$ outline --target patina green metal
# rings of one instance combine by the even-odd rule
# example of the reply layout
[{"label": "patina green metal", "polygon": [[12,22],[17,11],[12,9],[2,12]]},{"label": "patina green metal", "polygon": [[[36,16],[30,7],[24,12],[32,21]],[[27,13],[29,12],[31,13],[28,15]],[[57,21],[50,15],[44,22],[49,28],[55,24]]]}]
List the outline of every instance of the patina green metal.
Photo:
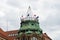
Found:
[{"label": "patina green metal", "polygon": [[20,35],[24,34],[22,33],[27,34],[31,34],[35,33],[40,35],[41,33],[42,35],[42,29],[40,28],[38,19],[35,18],[34,20],[30,19],[31,20],[27,20],[27,18],[29,18],[27,15],[27,17],[26,20],[21,20],[21,24],[19,32],[19,36]]},{"label": "patina green metal", "polygon": [[26,20],[27,21],[22,21],[21,24],[20,31],[20,35],[22,35],[22,33],[29,34],[33,34],[35,32],[37,34],[42,34],[42,30],[39,26],[39,22],[38,21]]}]

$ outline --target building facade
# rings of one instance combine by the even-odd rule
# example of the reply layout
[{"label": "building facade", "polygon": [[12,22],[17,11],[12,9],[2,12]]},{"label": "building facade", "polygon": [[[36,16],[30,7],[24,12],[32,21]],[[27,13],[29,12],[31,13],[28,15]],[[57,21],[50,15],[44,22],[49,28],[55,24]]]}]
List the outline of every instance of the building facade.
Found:
[{"label": "building facade", "polygon": [[0,30],[0,40],[53,40],[45,33],[43,33],[43,32],[39,25],[39,21],[38,18],[40,17],[34,14],[33,13],[30,7],[30,5],[27,12],[27,14],[24,18],[23,14],[21,17],[21,21],[20,25],[21,25],[19,30],[15,30],[9,31],[4,32],[1,28]]},{"label": "building facade", "polygon": [[21,40],[47,40],[45,39],[50,40],[52,39],[46,38],[43,36],[46,35],[46,34],[43,35],[43,32],[39,25],[39,21],[38,18],[40,17],[34,14],[33,13],[30,7],[30,5],[27,12],[27,14],[24,18],[24,16],[21,17],[21,24],[20,29],[18,33],[18,39]]},{"label": "building facade", "polygon": [[[0,40],[19,40],[18,37],[18,31],[20,30],[18,30],[6,31],[7,32],[3,31],[0,27]],[[43,35],[44,40],[53,40],[45,33],[41,34]],[[34,38],[34,37],[33,36],[33,38]]]},{"label": "building facade", "polygon": [[0,28],[0,40],[8,40],[7,34]]}]

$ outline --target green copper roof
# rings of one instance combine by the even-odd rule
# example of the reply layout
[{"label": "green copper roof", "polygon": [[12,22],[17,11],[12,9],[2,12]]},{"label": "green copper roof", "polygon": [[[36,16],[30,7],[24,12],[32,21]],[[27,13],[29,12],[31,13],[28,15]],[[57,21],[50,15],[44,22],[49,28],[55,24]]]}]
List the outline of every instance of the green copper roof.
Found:
[{"label": "green copper roof", "polygon": [[34,32],[30,31],[28,31],[24,33],[28,34],[32,34]]},{"label": "green copper roof", "polygon": [[21,26],[20,30],[24,30],[29,29],[39,30],[39,23],[35,21],[30,20],[32,21],[29,20],[27,21],[22,22],[22,28]]},{"label": "green copper roof", "polygon": [[35,32],[36,34],[40,34],[40,32]]},{"label": "green copper roof", "polygon": [[20,30],[28,30],[26,29],[31,30],[41,30],[37,27],[31,27],[27,26],[29,27],[25,26],[27,27],[21,27]]},{"label": "green copper roof", "polygon": [[[21,19],[21,24],[20,28],[19,32],[20,30],[19,35],[22,35],[23,33],[26,34],[33,34],[35,32],[37,34],[42,34],[42,30],[39,25],[38,18],[38,16],[34,15],[33,17],[30,9],[29,10],[27,13],[28,13],[26,17],[24,19],[23,15]],[[29,15],[29,13],[30,13],[30,14]]]},{"label": "green copper roof", "polygon": [[[32,31],[31,30],[37,30],[36,33],[37,34],[42,34],[39,32],[43,30],[39,27],[39,23],[35,21],[29,20],[27,21],[23,21],[22,23],[22,27],[21,25],[20,31],[24,31],[25,29],[25,34],[30,34],[34,32]],[[26,31],[26,30],[30,30],[30,31]]]}]

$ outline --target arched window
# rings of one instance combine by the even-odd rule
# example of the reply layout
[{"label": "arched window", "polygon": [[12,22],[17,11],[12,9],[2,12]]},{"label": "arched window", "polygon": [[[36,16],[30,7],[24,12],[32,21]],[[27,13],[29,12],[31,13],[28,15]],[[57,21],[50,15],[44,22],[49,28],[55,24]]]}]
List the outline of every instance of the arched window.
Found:
[{"label": "arched window", "polygon": [[24,37],[20,40],[27,40],[26,37]]},{"label": "arched window", "polygon": [[31,40],[37,40],[37,38],[36,37],[32,37]]}]

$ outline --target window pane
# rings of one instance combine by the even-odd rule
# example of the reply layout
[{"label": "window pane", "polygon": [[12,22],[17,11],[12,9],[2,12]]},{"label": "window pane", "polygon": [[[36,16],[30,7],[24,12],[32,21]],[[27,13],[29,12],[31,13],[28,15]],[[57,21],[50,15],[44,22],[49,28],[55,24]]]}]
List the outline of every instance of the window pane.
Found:
[{"label": "window pane", "polygon": [[31,40],[38,40],[36,39],[38,38],[35,37],[31,38]]}]

